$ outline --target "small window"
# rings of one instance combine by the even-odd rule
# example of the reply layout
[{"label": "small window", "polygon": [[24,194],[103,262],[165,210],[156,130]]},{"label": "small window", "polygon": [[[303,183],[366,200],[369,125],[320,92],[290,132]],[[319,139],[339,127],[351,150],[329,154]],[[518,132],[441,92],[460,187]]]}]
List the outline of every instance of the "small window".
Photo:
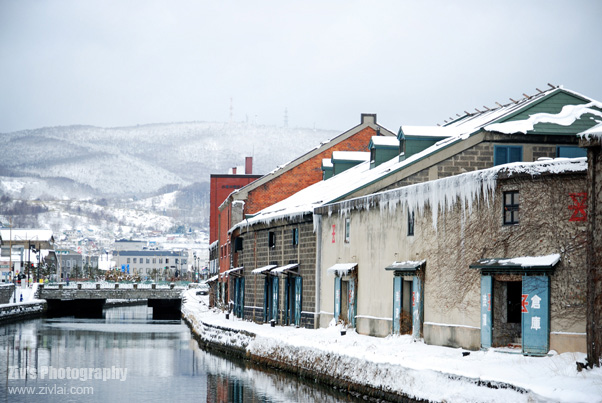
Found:
[{"label": "small window", "polygon": [[169,264],[169,260],[167,257],[165,260],[166,265],[167,264]]},{"label": "small window", "polygon": [[133,263],[137,263],[137,258],[133,258]]},{"label": "small window", "polygon": [[268,245],[270,248],[274,248],[276,245],[275,233],[273,232],[269,232],[268,237]]},{"label": "small window", "polygon": [[414,211],[408,211],[408,229],[407,234],[408,236],[412,236],[414,235],[415,217]]},{"label": "small window", "polygon": [[146,258],[146,264],[150,264],[150,258]]},{"label": "small window", "polygon": [[586,149],[576,146],[557,146],[556,157],[565,158],[572,158],[587,157],[587,153]]},{"label": "small window", "polygon": [[130,261],[130,258],[127,258],[127,262],[129,265]]},{"label": "small window", "polygon": [[522,146],[500,146],[496,145],[494,148],[494,164],[495,166],[514,162],[518,162],[522,161],[523,153]]},{"label": "small window", "polygon": [[159,263],[162,264],[163,262],[163,258],[159,258]]},{"label": "small window", "polygon": [[350,242],[350,218],[346,218],[345,221],[345,242],[348,243]]},{"label": "small window", "polygon": [[156,258],[153,258],[152,261],[153,264],[156,264]]},{"label": "small window", "polygon": [[299,242],[299,232],[298,228],[293,228],[292,231],[292,244],[293,246],[297,246]]},{"label": "small window", "polygon": [[504,217],[503,221],[505,225],[513,225],[519,223],[519,191],[512,191],[510,192],[504,192],[504,212],[503,210]]}]

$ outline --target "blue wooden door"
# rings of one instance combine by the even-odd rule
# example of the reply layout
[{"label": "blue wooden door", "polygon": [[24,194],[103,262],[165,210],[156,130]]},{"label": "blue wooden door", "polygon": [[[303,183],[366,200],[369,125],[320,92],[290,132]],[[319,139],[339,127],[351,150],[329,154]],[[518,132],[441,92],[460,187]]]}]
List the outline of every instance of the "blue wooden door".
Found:
[{"label": "blue wooden door", "polygon": [[356,293],[355,280],[350,278],[348,289],[348,323],[350,323],[352,328],[355,328],[356,323]]},{"label": "blue wooden door", "polygon": [[290,301],[292,297],[290,290],[291,283],[290,276],[284,277],[284,291],[285,295],[284,296],[284,319],[283,323],[287,325],[291,323],[292,319],[291,318],[292,311],[291,313],[292,307]]},{"label": "blue wooden door", "polygon": [[272,319],[278,322],[278,317],[279,297],[279,278],[277,277],[272,277]]},{"label": "blue wooden door", "polygon": [[300,326],[301,319],[302,303],[302,277],[296,277],[295,280],[295,324],[296,326]]},{"label": "blue wooden door", "polygon": [[522,326],[522,350],[524,354],[531,355],[546,355],[549,350],[549,276],[524,276],[522,280],[522,306],[521,310]]},{"label": "blue wooden door", "polygon": [[493,281],[491,276],[487,275],[481,275],[481,299],[480,303],[481,307],[481,316],[480,320],[481,326],[481,348],[490,348],[492,344],[492,310],[493,296],[492,289]]},{"label": "blue wooden door", "polygon": [[423,301],[422,282],[419,276],[414,276],[412,283],[412,334],[413,338],[418,339],[420,338],[420,332],[423,320]]},{"label": "blue wooden door", "polygon": [[270,291],[271,289],[271,285],[269,280],[270,276],[265,276],[264,283],[264,297],[263,312],[263,316],[264,322],[268,322],[270,315],[271,317],[269,307],[271,299],[271,295]]},{"label": "blue wooden door", "polygon": [[393,284],[393,325],[392,329],[394,334],[400,334],[400,322],[402,305],[403,283],[403,277],[399,276],[395,276]]},{"label": "blue wooden door", "polygon": [[245,313],[245,278],[241,276],[239,284],[240,288],[238,292],[238,297],[239,301],[238,306],[239,311],[238,312],[238,317],[240,318],[244,317]]},{"label": "blue wooden door", "polygon": [[334,319],[338,322],[341,310],[341,278],[339,277],[335,277],[334,292]]}]

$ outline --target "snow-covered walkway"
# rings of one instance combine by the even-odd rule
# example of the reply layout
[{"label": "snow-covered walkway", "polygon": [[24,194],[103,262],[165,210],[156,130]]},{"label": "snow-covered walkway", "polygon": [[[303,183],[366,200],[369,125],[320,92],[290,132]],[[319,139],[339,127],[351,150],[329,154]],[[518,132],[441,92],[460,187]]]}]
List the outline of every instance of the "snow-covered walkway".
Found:
[{"label": "snow-covered walkway", "polygon": [[[246,349],[252,355],[284,361],[339,377],[343,380],[392,392],[396,391],[417,398],[435,401],[473,402],[526,402],[530,401],[585,402],[602,402],[602,368],[577,372],[576,361],[585,361],[585,354],[577,353],[551,354],[547,357],[530,357],[496,350],[474,351],[427,345],[421,342],[413,342],[410,336],[391,336],[384,338],[364,336],[351,331],[342,337],[337,327],[314,330],[290,327],[262,325],[232,317],[228,321],[223,312],[207,309],[207,296],[197,296],[194,289],[185,293],[186,299],[182,309],[183,313],[205,340]],[[512,385],[515,389],[509,388],[495,389],[487,387],[487,383],[493,384]],[[226,332],[215,327],[247,332],[256,336]]]}]

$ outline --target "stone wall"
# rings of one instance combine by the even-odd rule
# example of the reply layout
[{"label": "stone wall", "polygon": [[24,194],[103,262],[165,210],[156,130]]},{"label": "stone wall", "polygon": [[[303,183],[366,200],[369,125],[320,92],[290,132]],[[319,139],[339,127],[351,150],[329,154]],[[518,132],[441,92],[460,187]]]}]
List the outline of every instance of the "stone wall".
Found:
[{"label": "stone wall", "polygon": [[14,290],[14,284],[0,284],[0,304],[5,304],[11,302],[10,299],[13,294]]},{"label": "stone wall", "polygon": [[[242,251],[238,253],[238,263],[244,267],[245,285],[245,319],[253,320],[257,322],[263,321],[265,274],[253,274],[251,270],[272,264],[279,266],[295,263],[299,264],[298,273],[303,279],[301,327],[314,328],[315,294],[315,286],[316,240],[313,230],[313,222],[310,216],[304,220],[298,221],[290,221],[282,220],[268,225],[258,224],[248,228],[241,228],[241,235],[244,239]],[[284,297],[284,276],[280,274],[280,291],[279,324],[283,321]],[[276,241],[274,247],[268,247],[269,232],[275,233]],[[293,228],[299,230],[298,245],[293,245]]]},{"label": "stone wall", "polygon": [[[474,201],[472,211],[458,203],[450,210],[439,212],[436,228],[433,224],[430,206],[416,213],[414,236],[407,235],[407,207],[399,205],[395,208],[381,210],[378,205],[370,209],[351,210],[347,215],[351,220],[351,237],[349,243],[341,242],[337,237],[334,244],[328,235],[334,225],[340,230],[345,218],[335,208],[331,216],[323,215],[322,233],[322,267],[326,268],[338,262],[356,262],[359,277],[357,294],[358,298],[358,332],[379,336],[369,329],[381,329],[383,322],[392,317],[393,273],[384,269],[394,261],[425,260],[424,311],[423,335],[427,343],[474,349],[480,347],[480,270],[470,268],[471,264],[483,258],[510,258],[524,256],[540,256],[559,253],[562,259],[551,276],[551,321],[550,348],[559,351],[583,351],[585,338],[586,253],[586,226],[584,222],[571,221],[573,201],[570,194],[585,192],[585,173],[529,176],[499,177],[494,197],[487,201],[482,198]],[[518,190],[520,197],[520,221],[518,225],[503,225],[503,191]],[[324,319],[320,321],[320,326],[326,326],[333,309],[333,278],[322,271],[321,303]],[[505,286],[500,282],[495,288],[500,294]],[[514,341],[502,338],[500,333],[498,344]],[[504,317],[501,310],[497,315],[500,320]]]}]

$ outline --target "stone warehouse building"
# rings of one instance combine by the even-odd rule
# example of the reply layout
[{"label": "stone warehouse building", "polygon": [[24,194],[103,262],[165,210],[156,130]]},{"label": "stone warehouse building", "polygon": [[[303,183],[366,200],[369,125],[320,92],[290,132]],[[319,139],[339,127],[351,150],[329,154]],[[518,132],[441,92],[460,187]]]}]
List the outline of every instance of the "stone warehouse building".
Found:
[{"label": "stone warehouse building", "polygon": [[[225,274],[234,286],[234,304],[237,315],[250,319],[275,320],[279,323],[309,324],[326,326],[333,318],[366,334],[383,335],[393,332],[412,332],[417,337],[426,336],[425,325],[430,326],[427,341],[437,344],[470,346],[522,342],[514,322],[507,326],[508,334],[485,332],[478,321],[462,319],[457,326],[445,326],[443,322],[424,318],[429,278],[424,274],[437,271],[437,264],[420,253],[433,251],[426,247],[414,250],[412,242],[420,238],[423,245],[435,245],[452,256],[467,249],[450,239],[439,240],[438,208],[432,208],[430,225],[435,228],[435,233],[424,230],[425,210],[433,199],[446,209],[453,207],[456,196],[465,201],[500,202],[506,199],[505,190],[490,182],[480,200],[476,186],[456,181],[449,194],[441,192],[433,183],[465,180],[470,172],[480,175],[494,167],[510,163],[558,157],[576,157],[585,153],[577,147],[577,133],[595,124],[594,118],[602,115],[600,104],[579,94],[559,88],[553,88],[537,95],[493,109],[466,115],[441,127],[420,127],[402,126],[395,142],[372,137],[368,146],[371,159],[337,171],[336,163],[347,164],[351,159],[332,155],[329,164],[322,162],[323,177],[328,178],[327,170],[337,175],[303,189],[290,197],[240,221],[231,230],[234,253],[229,270]],[[455,282],[470,290],[462,294],[461,302],[478,306],[480,295],[473,301],[473,279],[483,279],[484,289],[501,298],[510,289],[513,305],[520,288],[531,281],[516,277],[517,272],[499,272],[500,259],[515,268],[522,266],[521,256],[501,247],[505,254],[475,256],[460,270],[443,270],[444,275],[456,274],[464,280]],[[562,252],[532,248],[540,274],[550,277],[556,269],[563,270]],[[552,323],[559,328],[573,328],[575,334],[565,338],[563,331],[554,332],[553,343],[569,350],[583,341],[582,323],[571,325]],[[295,239],[305,227],[314,229],[304,237],[314,238],[316,255],[313,274],[307,266],[312,264],[311,257],[298,248],[295,261]],[[520,193],[509,193],[508,208],[512,219],[523,215]],[[409,192],[404,205],[395,200],[381,199],[386,191],[401,193]],[[393,218],[380,213],[397,205],[406,213]],[[497,226],[493,207],[484,210],[491,221],[489,227]],[[384,275],[361,267],[371,267],[371,262],[377,262]],[[453,229],[466,237],[473,236],[460,224]],[[388,303],[370,293],[389,293]],[[502,318],[501,314],[486,316],[486,324]],[[474,210],[467,208],[458,215],[463,221]],[[427,232],[411,236],[403,248],[403,237],[420,231]],[[509,183],[519,177],[515,171],[512,178],[499,177]],[[449,304],[439,308],[444,313],[455,308]],[[553,205],[550,209],[567,208],[566,204]],[[584,192],[577,188],[570,200]],[[526,353],[538,353],[528,346]],[[486,307],[499,309],[488,301]],[[516,252],[529,251],[526,245]],[[512,320],[516,322],[516,312],[511,312]],[[369,249],[365,237],[371,237]],[[504,326],[500,324],[494,328],[501,331]],[[454,232],[443,231],[450,238]],[[410,306],[420,308],[413,312]],[[571,181],[580,182],[576,176]]]},{"label": "stone warehouse building", "polygon": [[[315,212],[322,215],[320,246],[322,263],[321,280],[321,305],[320,326],[327,327],[333,317],[354,327],[362,334],[385,336],[392,333],[410,333],[430,344],[477,349],[483,347],[517,345],[527,354],[547,354],[550,348],[559,351],[585,351],[586,243],[586,221],[573,199],[586,191],[586,161],[582,158],[506,165],[391,190],[321,207]],[[334,240],[328,230],[334,227],[347,229]],[[419,202],[417,195],[424,195]]]}]

